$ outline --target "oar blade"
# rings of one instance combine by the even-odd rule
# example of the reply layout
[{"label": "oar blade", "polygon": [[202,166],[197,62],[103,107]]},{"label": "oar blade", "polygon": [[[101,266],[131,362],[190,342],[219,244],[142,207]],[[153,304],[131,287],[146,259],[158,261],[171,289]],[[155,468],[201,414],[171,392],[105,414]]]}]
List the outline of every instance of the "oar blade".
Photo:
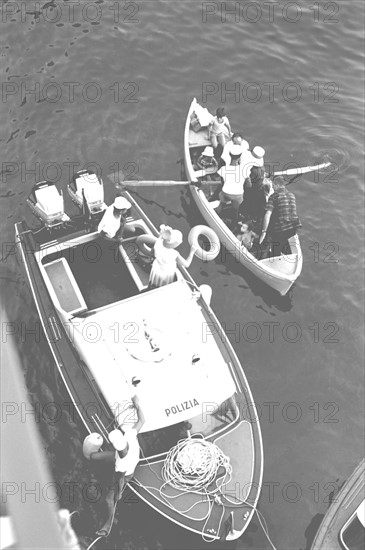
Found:
[{"label": "oar blade", "polygon": [[328,162],[317,165],[310,166],[304,167],[298,167],[276,172],[272,175],[277,176],[297,176],[307,173],[315,171],[317,171],[325,169],[331,165],[331,162]]}]

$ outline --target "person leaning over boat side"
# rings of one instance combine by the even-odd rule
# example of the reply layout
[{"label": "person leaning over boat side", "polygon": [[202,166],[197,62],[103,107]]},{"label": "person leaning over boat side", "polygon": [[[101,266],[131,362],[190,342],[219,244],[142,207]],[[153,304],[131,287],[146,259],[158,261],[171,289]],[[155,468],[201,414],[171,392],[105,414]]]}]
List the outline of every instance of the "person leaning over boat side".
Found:
[{"label": "person leaning over boat side", "polygon": [[209,126],[209,138],[214,149],[218,148],[218,144],[224,147],[226,141],[225,134],[226,128],[228,131],[230,137],[231,135],[231,129],[229,121],[225,114],[225,110],[221,107],[216,109],[216,115],[213,120]]},{"label": "person leaning over boat side", "polygon": [[235,145],[239,145],[242,149],[242,153],[243,153],[249,150],[249,143],[243,139],[242,133],[236,132],[232,136],[231,141],[228,141],[225,145],[221,156],[221,160],[228,166],[231,162],[231,158],[230,154],[232,149]]},{"label": "person leaning over boat side", "polygon": [[[123,197],[120,196],[115,199],[113,204],[107,207],[101,220],[98,226],[98,233],[104,238],[108,240],[118,241],[122,240],[125,225],[126,221],[125,217],[128,211],[131,207],[131,203]],[[131,233],[135,231],[135,228],[130,228]]]},{"label": "person leaning over boat side", "polygon": [[270,237],[272,242],[272,246],[276,249],[274,255],[279,255],[282,251],[285,255],[291,252],[287,250],[287,242],[290,237],[294,236],[302,225],[297,214],[296,205],[296,200],[294,194],[288,191],[283,178],[279,177],[273,182],[274,192],[269,198],[266,207],[260,239],[260,244],[266,239],[266,235],[269,227]]},{"label": "person leaning over boat side", "polygon": [[143,412],[140,406],[138,397],[136,395],[132,397],[133,406],[136,410],[138,419],[133,425],[123,424],[121,427],[124,433],[120,429],[116,429],[109,433],[109,439],[114,447],[115,451],[103,451],[105,452],[94,451],[90,452],[88,458],[95,463],[102,462],[110,467],[112,464],[112,482],[106,494],[106,501],[108,509],[108,516],[102,528],[98,530],[96,534],[100,536],[104,536],[108,535],[112,526],[116,504],[121,498],[126,483],[132,479],[134,474],[135,469],[139,461],[140,450],[137,435],[144,424],[145,420]]},{"label": "person leaning over boat side", "polygon": [[181,231],[172,229],[171,227],[164,225],[160,225],[160,234],[154,246],[154,251],[155,259],[152,265],[149,281],[149,288],[154,288],[166,285],[176,281],[177,265],[188,268],[192,261],[197,247],[192,244],[188,258],[184,259],[175,249],[181,244],[183,239]]}]

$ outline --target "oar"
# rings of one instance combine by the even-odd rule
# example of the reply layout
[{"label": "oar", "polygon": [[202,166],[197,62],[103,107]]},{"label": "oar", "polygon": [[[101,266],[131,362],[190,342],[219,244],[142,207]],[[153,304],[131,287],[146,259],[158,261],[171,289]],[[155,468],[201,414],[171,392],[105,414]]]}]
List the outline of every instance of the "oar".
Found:
[{"label": "oar", "polygon": [[310,172],[318,170],[324,169],[331,165],[331,162],[327,162],[317,165],[310,166],[304,167],[299,167],[280,171],[273,173],[273,176],[282,176],[286,175],[288,176],[293,175],[297,176]]},{"label": "oar", "polygon": [[[117,174],[112,174],[108,176],[117,186],[126,187],[138,187],[142,186],[146,187],[169,186],[185,186],[193,184],[189,181],[159,180],[125,180],[119,181],[119,178],[116,178]],[[317,165],[303,167],[299,167],[275,172],[272,176],[284,176],[282,175],[291,176],[289,175],[297,176],[314,171],[324,169],[331,165],[331,161]],[[205,170],[200,170],[193,173],[196,178],[202,177],[208,174],[214,173],[217,171]],[[221,183],[219,179],[218,181],[201,182],[210,184]],[[118,179],[118,181],[114,180]]]},{"label": "oar", "polygon": [[160,180],[125,180],[115,184],[121,187],[127,186],[125,187],[137,187],[141,186],[145,187],[166,186],[182,186],[191,185],[191,182],[187,181],[174,181],[170,180],[166,181]]}]

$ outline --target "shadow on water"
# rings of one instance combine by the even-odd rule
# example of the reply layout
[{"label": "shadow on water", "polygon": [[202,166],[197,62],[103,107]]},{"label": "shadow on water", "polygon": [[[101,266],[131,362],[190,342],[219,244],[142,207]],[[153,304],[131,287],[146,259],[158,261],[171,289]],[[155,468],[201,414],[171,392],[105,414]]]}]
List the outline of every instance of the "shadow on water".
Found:
[{"label": "shadow on water", "polygon": [[310,550],[315,537],[324,517],[324,514],[316,514],[312,519],[309,524],[305,530],[304,535],[306,539],[306,546],[304,550]]}]

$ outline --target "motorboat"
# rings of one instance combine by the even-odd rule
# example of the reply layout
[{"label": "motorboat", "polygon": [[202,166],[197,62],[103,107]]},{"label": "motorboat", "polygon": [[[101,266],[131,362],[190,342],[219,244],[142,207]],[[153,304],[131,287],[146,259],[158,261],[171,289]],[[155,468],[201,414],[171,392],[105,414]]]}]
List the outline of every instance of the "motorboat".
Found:
[{"label": "motorboat", "polygon": [[96,174],[77,173],[68,187],[70,195],[80,211],[74,216],[65,214],[62,193],[51,182],[39,182],[32,190],[28,203],[43,225],[32,230],[23,220],[15,224],[16,244],[55,365],[87,434],[97,432],[105,439],[101,452],[114,449],[107,436],[112,430],[122,425],[131,414],[132,397],[137,394],[146,421],[138,436],[141,451],[140,460],[129,486],[144,501],[169,520],[200,535],[207,541],[236,539],[246,530],[257,507],[263,477],[263,448],[259,421],[253,397],[241,363],[211,306],[206,285],[198,286],[185,268],[178,269],[176,281],[158,288],[149,288],[149,276],[154,255],[149,252],[159,232],[129,192],[121,192],[130,204],[122,240],[118,242],[102,239],[97,229],[105,209],[103,184]]}]

